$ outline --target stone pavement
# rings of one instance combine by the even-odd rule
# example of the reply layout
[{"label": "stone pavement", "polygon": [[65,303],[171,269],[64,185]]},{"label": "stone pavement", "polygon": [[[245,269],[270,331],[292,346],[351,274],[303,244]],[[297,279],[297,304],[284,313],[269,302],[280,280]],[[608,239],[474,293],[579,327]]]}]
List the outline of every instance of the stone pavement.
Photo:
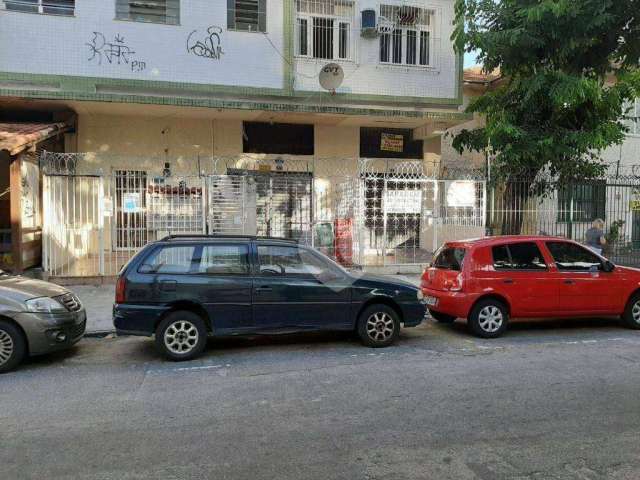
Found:
[{"label": "stone pavement", "polygon": [[[92,335],[98,335],[112,333],[114,330],[112,322],[112,307],[115,295],[115,285],[111,284],[105,285],[86,285],[68,286],[69,289],[78,295],[87,311],[87,334]],[[389,275],[389,278],[395,278],[404,280],[419,285],[419,275]]]}]

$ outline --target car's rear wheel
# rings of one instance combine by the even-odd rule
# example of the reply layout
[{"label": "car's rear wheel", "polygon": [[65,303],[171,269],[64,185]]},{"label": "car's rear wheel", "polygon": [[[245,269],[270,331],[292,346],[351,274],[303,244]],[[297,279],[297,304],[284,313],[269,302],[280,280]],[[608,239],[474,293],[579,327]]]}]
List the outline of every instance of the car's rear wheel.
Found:
[{"label": "car's rear wheel", "polygon": [[160,323],[156,330],[155,341],[157,349],[167,358],[174,361],[184,361],[193,359],[199,356],[203,351],[206,345],[207,335],[207,329],[204,321],[198,314],[188,311],[183,310],[169,313]]},{"label": "car's rear wheel", "polygon": [[634,294],[628,302],[622,317],[624,323],[627,327],[635,329],[640,329],[640,294]]},{"label": "car's rear wheel", "polygon": [[482,338],[496,338],[503,334],[507,328],[508,320],[508,312],[506,306],[498,300],[494,299],[488,299],[479,301],[473,308],[468,319],[469,326],[475,335]]},{"label": "car's rear wheel", "polygon": [[440,323],[448,324],[453,323],[456,319],[456,317],[439,312],[434,311],[429,309],[429,313],[431,317],[435,320]]},{"label": "car's rear wheel", "polygon": [[25,339],[21,331],[13,324],[4,320],[0,320],[0,373],[8,372],[18,366],[25,357],[27,348]]},{"label": "car's rear wheel", "polygon": [[386,305],[380,304],[376,304],[368,307],[360,314],[358,322],[358,333],[363,344],[367,346],[376,348],[389,346],[396,340],[399,335],[400,327],[400,322],[397,314],[393,309]]}]

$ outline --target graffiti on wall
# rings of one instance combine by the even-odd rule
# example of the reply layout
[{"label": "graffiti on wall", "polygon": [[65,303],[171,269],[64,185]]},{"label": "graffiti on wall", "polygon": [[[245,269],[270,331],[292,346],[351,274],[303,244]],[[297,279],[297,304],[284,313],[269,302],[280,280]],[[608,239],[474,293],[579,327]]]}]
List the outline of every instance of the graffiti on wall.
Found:
[{"label": "graffiti on wall", "polygon": [[217,26],[209,26],[207,29],[205,34],[199,33],[198,30],[193,30],[187,38],[187,51],[190,53],[199,57],[208,58],[214,60],[220,60],[224,52],[222,48],[221,41],[222,28]]},{"label": "graffiti on wall", "polygon": [[136,57],[136,53],[126,42],[124,37],[118,34],[115,35],[112,41],[107,39],[103,33],[99,32],[93,32],[93,36],[90,42],[85,44],[88,46],[90,55],[87,61],[102,65],[103,63],[128,66],[134,72],[140,72],[146,69],[146,62]]}]

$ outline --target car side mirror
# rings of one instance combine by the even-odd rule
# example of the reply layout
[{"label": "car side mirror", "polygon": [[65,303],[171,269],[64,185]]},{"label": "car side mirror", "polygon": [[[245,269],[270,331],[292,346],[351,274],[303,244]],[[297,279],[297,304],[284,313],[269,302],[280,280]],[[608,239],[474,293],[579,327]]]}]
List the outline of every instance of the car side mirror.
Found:
[{"label": "car side mirror", "polygon": [[614,271],[615,270],[615,266],[611,261],[607,260],[606,260],[603,265],[603,271],[609,273]]}]

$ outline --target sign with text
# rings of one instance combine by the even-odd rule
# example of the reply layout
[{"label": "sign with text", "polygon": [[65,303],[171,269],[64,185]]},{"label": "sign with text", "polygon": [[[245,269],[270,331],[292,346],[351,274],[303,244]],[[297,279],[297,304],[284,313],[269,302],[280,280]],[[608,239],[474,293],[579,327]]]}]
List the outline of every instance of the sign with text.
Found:
[{"label": "sign with text", "polygon": [[386,213],[405,214],[420,214],[422,210],[422,190],[386,190],[384,197],[384,208]]},{"label": "sign with text", "polygon": [[384,151],[399,152],[403,152],[404,148],[403,137],[402,135],[383,133],[381,135],[381,145],[380,149]]}]

